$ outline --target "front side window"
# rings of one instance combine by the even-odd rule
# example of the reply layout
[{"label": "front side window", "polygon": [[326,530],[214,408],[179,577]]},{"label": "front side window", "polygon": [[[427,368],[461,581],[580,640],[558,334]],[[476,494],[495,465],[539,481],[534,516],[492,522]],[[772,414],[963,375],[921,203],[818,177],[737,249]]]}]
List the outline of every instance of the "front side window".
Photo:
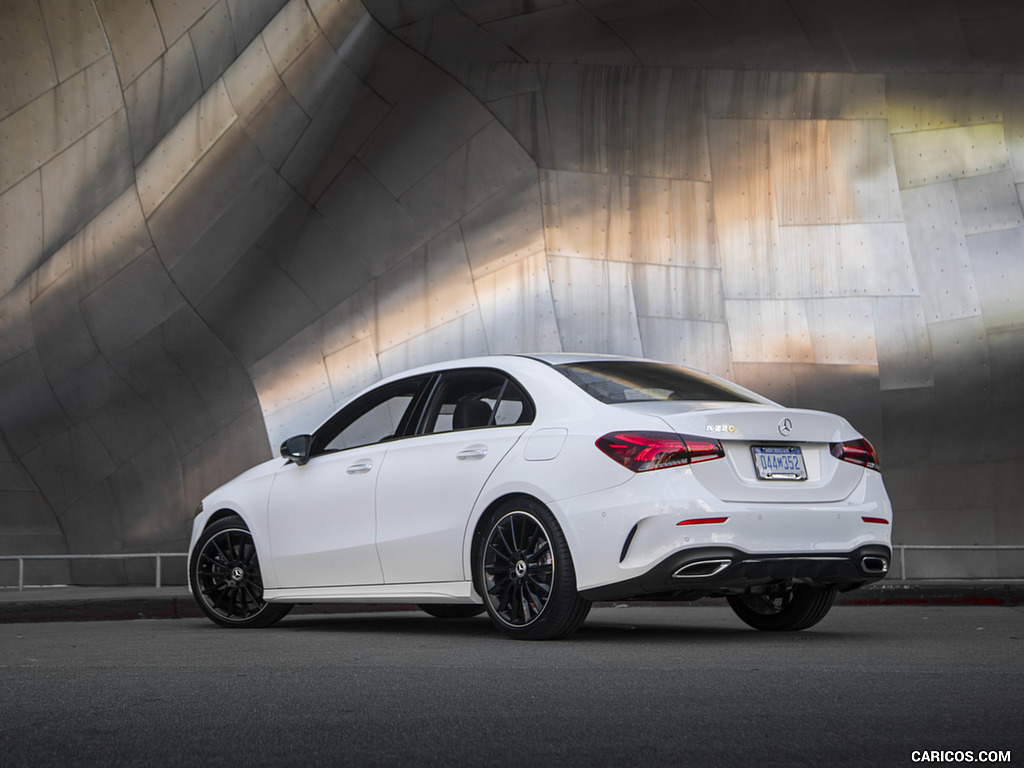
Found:
[{"label": "front side window", "polygon": [[648,401],[687,401],[766,402],[751,398],[748,394],[697,372],[665,364],[651,362],[614,360],[616,361],[594,361],[555,365],[557,370],[586,392],[603,403],[614,404]]},{"label": "front side window", "polygon": [[368,393],[338,413],[315,433],[311,454],[315,455],[378,443],[405,434],[416,401],[422,394],[429,377],[419,377],[393,383]]},{"label": "front side window", "polygon": [[424,417],[422,433],[436,433],[493,426],[502,426],[531,423],[535,415],[532,403],[518,384],[500,372],[491,370],[448,371],[442,375]]}]

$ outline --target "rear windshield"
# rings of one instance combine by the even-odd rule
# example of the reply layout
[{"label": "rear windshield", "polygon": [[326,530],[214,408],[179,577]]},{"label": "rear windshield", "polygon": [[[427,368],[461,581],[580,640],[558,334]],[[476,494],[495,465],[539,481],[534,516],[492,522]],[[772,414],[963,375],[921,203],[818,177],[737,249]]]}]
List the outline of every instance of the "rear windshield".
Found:
[{"label": "rear windshield", "polygon": [[555,365],[557,370],[590,395],[604,403],[613,404],[648,401],[699,401],[760,402],[737,390],[697,372],[659,363],[634,361],[594,361]]}]

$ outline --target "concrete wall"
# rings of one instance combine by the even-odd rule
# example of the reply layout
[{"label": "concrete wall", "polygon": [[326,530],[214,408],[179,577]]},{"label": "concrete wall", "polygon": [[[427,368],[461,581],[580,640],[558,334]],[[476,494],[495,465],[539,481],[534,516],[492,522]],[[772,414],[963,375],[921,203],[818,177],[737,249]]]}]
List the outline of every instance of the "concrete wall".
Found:
[{"label": "concrete wall", "polygon": [[[487,352],[587,350],[657,357],[720,373],[790,405],[830,409],[845,415],[877,444],[897,511],[895,539],[906,543],[1024,543],[1019,431],[1024,424],[1024,222],[1018,185],[1024,183],[1024,56],[1017,45],[1024,14],[1007,3],[719,2],[352,0],[66,0],[0,5],[0,553],[183,550],[193,507],[203,493],[264,457],[287,435],[308,430],[357,389],[416,363]],[[937,554],[912,562],[921,575],[1024,576],[1024,556]],[[147,579],[152,565],[80,563],[39,568],[40,578],[91,582]]]}]

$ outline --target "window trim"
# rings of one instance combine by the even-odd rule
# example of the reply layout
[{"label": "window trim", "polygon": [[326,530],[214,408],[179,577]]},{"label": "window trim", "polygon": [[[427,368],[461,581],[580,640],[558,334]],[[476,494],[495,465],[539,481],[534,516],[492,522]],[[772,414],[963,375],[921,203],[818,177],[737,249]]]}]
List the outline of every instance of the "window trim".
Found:
[{"label": "window trim", "polygon": [[[446,369],[437,373],[429,394],[422,402],[418,416],[416,430],[409,436],[424,436],[442,434],[450,434],[454,432],[465,432],[482,429],[501,428],[531,425],[536,419],[536,407],[527,389],[510,373],[501,369],[483,366]],[[457,430],[448,430],[441,432],[427,431],[427,418],[433,411],[440,394],[445,377],[460,374],[496,374],[503,379],[502,389],[493,409],[491,418],[493,419],[508,387],[509,382],[515,385],[523,396],[524,411],[520,419],[527,418],[512,424],[496,424],[492,423],[479,427],[470,427]]]}]

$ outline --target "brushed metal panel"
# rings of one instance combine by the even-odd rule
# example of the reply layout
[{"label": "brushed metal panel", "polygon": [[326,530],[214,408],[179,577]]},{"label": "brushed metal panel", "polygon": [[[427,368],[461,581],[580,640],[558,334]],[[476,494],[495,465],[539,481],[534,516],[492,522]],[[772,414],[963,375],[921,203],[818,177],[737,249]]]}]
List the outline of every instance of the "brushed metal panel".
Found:
[{"label": "brushed metal panel", "polygon": [[796,384],[794,376],[795,365],[790,364],[768,363],[753,363],[733,362],[732,380],[782,405],[791,406],[796,402]]},{"label": "brushed metal panel", "polygon": [[84,495],[116,470],[117,466],[88,424],[80,423],[47,441],[38,447],[22,455],[21,460],[52,509],[58,514]]},{"label": "brushed metal panel", "polygon": [[464,216],[459,222],[472,272],[475,278],[500,270],[521,259],[544,251],[544,229],[537,172],[529,168],[501,187],[499,191]]},{"label": "brushed metal panel", "polygon": [[307,46],[281,75],[282,82],[307,115],[314,115],[336,81],[337,73],[346,68],[325,36],[317,32]]},{"label": "brushed metal panel", "polygon": [[769,170],[774,185],[775,201],[779,224],[783,226],[805,224],[838,223],[839,215],[835,180],[830,171],[831,156],[827,121],[788,120],[769,122]]},{"label": "brushed metal panel", "polygon": [[429,329],[428,320],[429,315],[425,258],[425,250],[421,248],[391,268],[377,279],[376,316],[376,349],[385,350],[425,333]]},{"label": "brushed metal panel", "polygon": [[204,91],[209,89],[235,59],[237,52],[232,24],[226,0],[221,0],[190,28],[189,33],[201,76]]},{"label": "brushed metal panel", "polygon": [[796,364],[794,368],[794,380],[796,384],[796,397],[793,403],[796,407],[827,411],[844,417],[876,447],[884,467],[888,453],[887,432],[883,427],[881,393],[878,381],[878,370],[875,366],[844,365]]},{"label": "brushed metal panel", "polygon": [[266,46],[269,55],[277,72],[282,73],[301,56],[318,35],[319,29],[311,11],[304,0],[289,0],[266,25],[261,33],[261,37]]},{"label": "brushed metal panel", "polygon": [[162,55],[165,49],[164,42],[153,6],[149,0],[134,0],[128,3],[121,0],[95,0],[95,5],[101,19],[110,48],[116,62],[121,84],[129,84]]},{"label": "brushed metal panel", "polygon": [[0,296],[4,296],[18,284],[26,279],[38,265],[42,253],[43,231],[41,180],[39,173],[33,173],[0,195],[0,265]]},{"label": "brushed metal panel", "polygon": [[295,233],[293,243],[279,253],[267,248],[267,253],[279,263],[316,306],[324,310],[330,309],[349,296],[372,279],[371,271],[359,253],[350,251],[339,240],[337,231],[316,212],[312,210]]},{"label": "brushed metal panel", "polygon": [[3,13],[3,23],[0,27],[0,81],[5,85],[0,90],[0,120],[16,111],[56,85],[58,80],[43,16],[37,3],[16,2],[4,4]]},{"label": "brushed metal panel", "polygon": [[711,203],[711,184],[697,181],[652,179],[633,177],[627,180],[629,187],[628,207],[630,246],[628,254],[612,254],[611,258],[631,257],[632,262],[695,267],[719,267],[718,253],[715,245],[714,226]]},{"label": "brushed metal panel", "polygon": [[478,23],[483,23],[535,10],[554,7],[567,4],[568,0],[454,0],[454,4],[461,11]]},{"label": "brushed metal panel", "polygon": [[563,350],[567,352],[590,351],[637,356],[642,356],[643,351],[630,278],[630,264],[595,259],[550,256],[548,269],[551,282],[551,290]]},{"label": "brushed metal panel", "polygon": [[720,270],[635,264],[631,267],[631,278],[637,315],[643,317],[654,317],[719,322],[725,323],[725,307]]},{"label": "brushed metal panel", "polygon": [[227,0],[230,15],[234,32],[234,39],[239,50],[244,49],[266,26],[289,0]]},{"label": "brushed metal panel", "polygon": [[136,169],[137,186],[144,214],[149,218],[158,207],[201,159],[228,130],[238,118],[222,80],[218,81],[185,115]]},{"label": "brushed metal panel", "polygon": [[117,399],[89,417],[88,422],[102,443],[105,449],[119,466],[128,461],[157,435],[167,435],[166,426],[151,406],[136,393],[131,393],[127,396]]},{"label": "brushed metal panel", "polygon": [[727,30],[732,48],[729,59],[738,59],[742,68],[757,69],[804,70],[817,68],[817,59],[800,19],[786,0],[772,0],[745,2],[736,2],[701,5],[722,30]]},{"label": "brushed metal panel", "polygon": [[499,122],[492,120],[489,124],[451,154],[400,197],[399,202],[419,224],[423,231],[434,231],[453,222],[485,201],[507,184],[535,166],[533,161]]},{"label": "brushed metal panel", "polygon": [[287,88],[280,88],[246,127],[246,131],[252,141],[257,147],[269,166],[276,169],[281,167],[310,123],[308,116],[292,97]]},{"label": "brushed metal panel", "polygon": [[267,441],[272,455],[279,455],[280,445],[291,436],[299,434],[309,434],[327,419],[337,408],[330,391],[324,390],[303,400],[273,412],[263,414],[263,424]]},{"label": "brushed metal panel", "polygon": [[760,120],[710,120],[708,129],[711,163],[715,171],[715,181],[712,187],[716,240],[723,273],[723,281],[726,297],[739,299],[776,297],[782,292],[778,276],[783,255],[779,252],[779,231],[772,180],[769,170],[769,122]]},{"label": "brushed metal panel", "polygon": [[876,352],[878,361],[880,386],[882,390],[909,389],[933,386],[934,382],[931,345],[921,301],[918,297],[880,297],[874,299],[873,311]]},{"label": "brushed metal panel", "polygon": [[333,353],[366,339],[373,340],[376,336],[376,286],[371,282],[351,297],[341,302],[321,318],[320,322],[323,351],[326,358]]},{"label": "brushed metal panel", "polygon": [[30,350],[0,365],[0,390],[5,394],[0,400],[0,429],[10,445],[15,446],[20,454],[40,445],[69,427],[70,423],[53,393],[35,348]]},{"label": "brushed metal panel", "polygon": [[623,176],[541,169],[540,180],[546,248],[549,254],[564,256],[628,261],[630,257],[630,178]]},{"label": "brushed metal panel", "polygon": [[634,65],[639,63],[635,54],[617,35],[579,5],[575,3],[496,20],[481,26],[529,61],[551,61],[571,63],[581,61],[615,65]]},{"label": "brushed metal panel", "polygon": [[360,254],[366,261],[375,275],[379,275],[410,252],[426,239],[419,226],[378,181],[356,160],[352,160],[318,201],[317,208],[338,234],[339,242],[348,252]]},{"label": "brushed metal panel", "polygon": [[434,66],[423,62],[420,66],[420,74],[410,92],[398,102],[356,154],[359,159],[395,198],[403,195],[438,164],[494,120],[484,107],[463,88]]},{"label": "brushed metal panel", "polygon": [[861,120],[884,119],[886,115],[885,76],[881,74],[862,74],[827,72],[791,72],[740,70],[712,70],[707,72],[708,118],[800,120]]},{"label": "brushed metal panel", "polygon": [[78,369],[70,376],[54,385],[54,391],[64,410],[74,423],[78,423],[110,403],[128,396],[130,390],[102,355],[97,354],[93,359]]},{"label": "brushed metal panel", "polygon": [[775,363],[810,363],[814,361],[814,356],[804,302],[800,300],[744,300],[726,298],[725,309],[729,327],[731,345],[734,362]]},{"label": "brushed metal panel", "polygon": [[307,327],[251,366],[249,370],[263,413],[273,413],[330,388],[330,383],[321,344],[320,334],[316,324]]},{"label": "brushed metal panel", "polygon": [[203,496],[244,470],[277,455],[279,443],[271,448],[267,438],[267,432],[258,406],[254,403],[252,407],[201,445],[181,458],[181,467],[185,498],[189,509],[193,508]]},{"label": "brushed metal panel", "polygon": [[[85,553],[112,553],[121,551],[121,533],[116,517],[111,511],[115,508],[115,502],[108,483],[103,482],[61,514],[60,520],[67,542],[67,551]],[[123,561],[87,560],[72,560],[69,564],[71,582],[95,585],[121,585],[127,583]]]},{"label": "brushed metal panel", "polygon": [[165,320],[186,303],[154,251],[150,250],[127,266],[81,302],[82,311],[96,344],[106,352],[115,352],[141,337]]},{"label": "brushed metal panel", "polygon": [[949,402],[969,394],[978,395],[989,395],[991,387],[991,372],[985,325],[981,317],[968,317],[927,323],[933,352],[936,393]]},{"label": "brushed metal panel", "polygon": [[153,245],[140,205],[135,186],[130,186],[94,218],[62,248],[69,256],[74,265],[78,296],[84,298]]},{"label": "brushed metal panel", "polygon": [[197,307],[198,313],[244,367],[260,359],[315,320],[320,312],[293,281],[275,264],[256,249],[251,249],[206,296]]},{"label": "brushed metal panel", "polygon": [[[58,79],[64,81],[108,53],[106,38],[94,5],[90,0],[51,0],[40,5]],[[0,41],[0,49],[7,47]]]},{"label": "brushed metal panel", "polygon": [[732,358],[728,324],[723,323],[692,320],[684,320],[668,317],[640,317],[638,321],[645,357],[666,361],[698,369],[732,379]]},{"label": "brushed metal panel", "polygon": [[249,410],[258,404],[257,399],[250,376],[236,361],[232,360],[228,363],[189,376],[203,401],[211,417],[211,428],[224,429]]},{"label": "brushed metal panel", "polygon": [[331,391],[334,403],[339,406],[351,397],[381,379],[380,368],[372,339],[367,337],[327,355],[324,360],[329,378]]},{"label": "brushed metal panel", "polygon": [[1009,229],[1021,226],[1024,220],[1011,170],[1007,169],[999,172],[960,180],[954,182],[959,207],[965,232],[968,236],[995,230]]},{"label": "brushed metal panel", "polygon": [[355,152],[376,128],[389,110],[388,104],[370,88],[366,86],[348,69],[340,68],[334,78],[334,83],[309,125],[299,139],[281,167],[281,174],[311,203],[316,202],[354,156]]},{"label": "brushed metal panel", "polygon": [[224,73],[223,82],[231,101],[234,110],[243,123],[248,123],[264,106],[273,95],[283,85],[261,36],[245,48]]},{"label": "brushed metal panel", "polygon": [[425,246],[425,269],[427,304],[427,327],[434,328],[449,322],[457,317],[478,310],[477,301],[467,255],[460,228],[456,225],[448,228],[427,242]]},{"label": "brushed metal panel", "polygon": [[92,360],[98,352],[79,303],[73,274],[67,271],[31,303],[32,331],[36,347],[36,352],[50,382],[59,382]]},{"label": "brushed metal panel", "polygon": [[555,165],[544,99],[539,89],[531,92],[509,96],[487,102],[487,107],[501,122],[540,167],[551,167]]},{"label": "brushed metal panel", "polygon": [[380,351],[378,356],[382,375],[387,376],[421,365],[433,362],[488,354],[488,350],[484,330],[479,312],[474,311],[410,339],[386,350]]},{"label": "brushed metal panel", "polygon": [[413,23],[425,18],[429,18],[442,12],[449,11],[450,7],[447,0],[419,0],[415,3],[393,2],[393,0],[363,0],[364,4],[379,22],[389,29]]},{"label": "brushed metal panel", "polygon": [[[199,382],[211,371],[226,368],[240,368],[239,364],[225,345],[192,307],[186,306],[177,312],[160,326],[156,336],[161,346],[173,362],[195,382]],[[254,399],[254,393],[250,392],[249,399]]]},{"label": "brushed metal panel", "polygon": [[953,74],[919,72],[915,73],[891,73],[886,76],[886,100],[890,129],[893,134],[939,129],[974,124],[998,123],[1002,121],[1003,85],[1001,73],[974,72]]},{"label": "brushed metal panel", "polygon": [[894,160],[902,189],[992,173],[1007,168],[1008,164],[1002,124],[990,124],[893,134],[892,139]]},{"label": "brushed metal panel", "polygon": [[895,162],[893,157],[887,120],[834,120],[828,122],[830,153],[830,171],[834,184],[840,223],[898,222],[903,219]]},{"label": "brushed metal panel", "polygon": [[175,43],[152,65],[123,91],[131,133],[132,155],[136,164],[141,160],[196,102],[204,91],[190,37],[184,35]]},{"label": "brushed metal panel", "polygon": [[180,540],[183,528],[187,530],[191,507],[185,503],[181,481],[181,469],[179,457],[173,442],[167,432],[153,437],[151,442],[118,469],[107,481],[112,491],[121,531],[121,543],[123,548],[140,547],[157,542]]},{"label": "brushed metal panel", "polygon": [[1004,139],[1015,183],[1024,182],[1024,74],[1017,74],[1005,73],[1003,77],[1003,91],[1002,98]]},{"label": "brushed metal panel", "polygon": [[107,358],[113,368],[125,383],[135,392],[143,395],[149,391],[158,387],[164,382],[182,375],[182,370],[171,358],[161,343],[163,335],[163,326],[159,326],[151,332]]},{"label": "brushed metal panel", "polygon": [[213,6],[217,4],[217,0],[152,0],[153,7],[157,17],[165,41],[170,44],[176,41],[210,10]]},{"label": "brushed metal panel", "polygon": [[630,175],[641,175],[705,181],[710,179],[706,124],[703,108],[704,88],[700,72],[683,70],[547,65],[540,68],[556,169]]},{"label": "brushed metal panel", "polygon": [[513,96],[520,96],[541,91],[541,83],[537,67],[534,63],[514,62],[475,62],[454,63],[447,65],[447,71],[455,77],[479,99],[485,102],[498,100]]},{"label": "brushed metal panel", "polygon": [[[0,298],[0,366],[32,349],[35,344],[31,313],[30,292],[30,284],[26,281],[21,283]],[[0,448],[2,448],[2,438],[0,438]]]},{"label": "brushed metal panel", "polygon": [[308,0],[307,4],[312,12],[320,28],[336,49],[342,46],[361,20],[368,17],[368,13],[360,0]]},{"label": "brushed metal panel", "polygon": [[447,12],[434,15],[428,18],[405,25],[393,30],[396,36],[433,61],[440,63],[472,61],[519,61],[520,56],[475,22],[452,9]]},{"label": "brushed metal panel", "polygon": [[476,277],[475,288],[489,352],[493,354],[521,352],[527,350],[541,352],[561,352],[561,343],[555,313],[546,255],[541,251],[517,260],[500,268],[492,269]]},{"label": "brushed metal panel", "polygon": [[926,319],[930,322],[980,314],[980,306],[953,183],[946,182],[913,189],[906,189],[901,193],[910,247]]},{"label": "brushed metal panel", "polygon": [[829,365],[836,364],[877,366],[877,361],[874,321],[874,300],[866,298],[832,298],[808,299],[804,303],[812,350],[815,363]]},{"label": "brushed metal panel", "polygon": [[1012,229],[1002,230],[967,236],[967,245],[985,326],[988,331],[1017,330],[1024,328],[1024,261],[1021,257],[1024,252],[1024,226]]},{"label": "brushed metal panel", "polygon": [[44,231],[44,249],[52,250],[66,241],[69,236],[85,227],[95,216],[131,186],[134,178],[130,144],[130,133],[124,113],[119,112],[42,167],[41,176]]}]

